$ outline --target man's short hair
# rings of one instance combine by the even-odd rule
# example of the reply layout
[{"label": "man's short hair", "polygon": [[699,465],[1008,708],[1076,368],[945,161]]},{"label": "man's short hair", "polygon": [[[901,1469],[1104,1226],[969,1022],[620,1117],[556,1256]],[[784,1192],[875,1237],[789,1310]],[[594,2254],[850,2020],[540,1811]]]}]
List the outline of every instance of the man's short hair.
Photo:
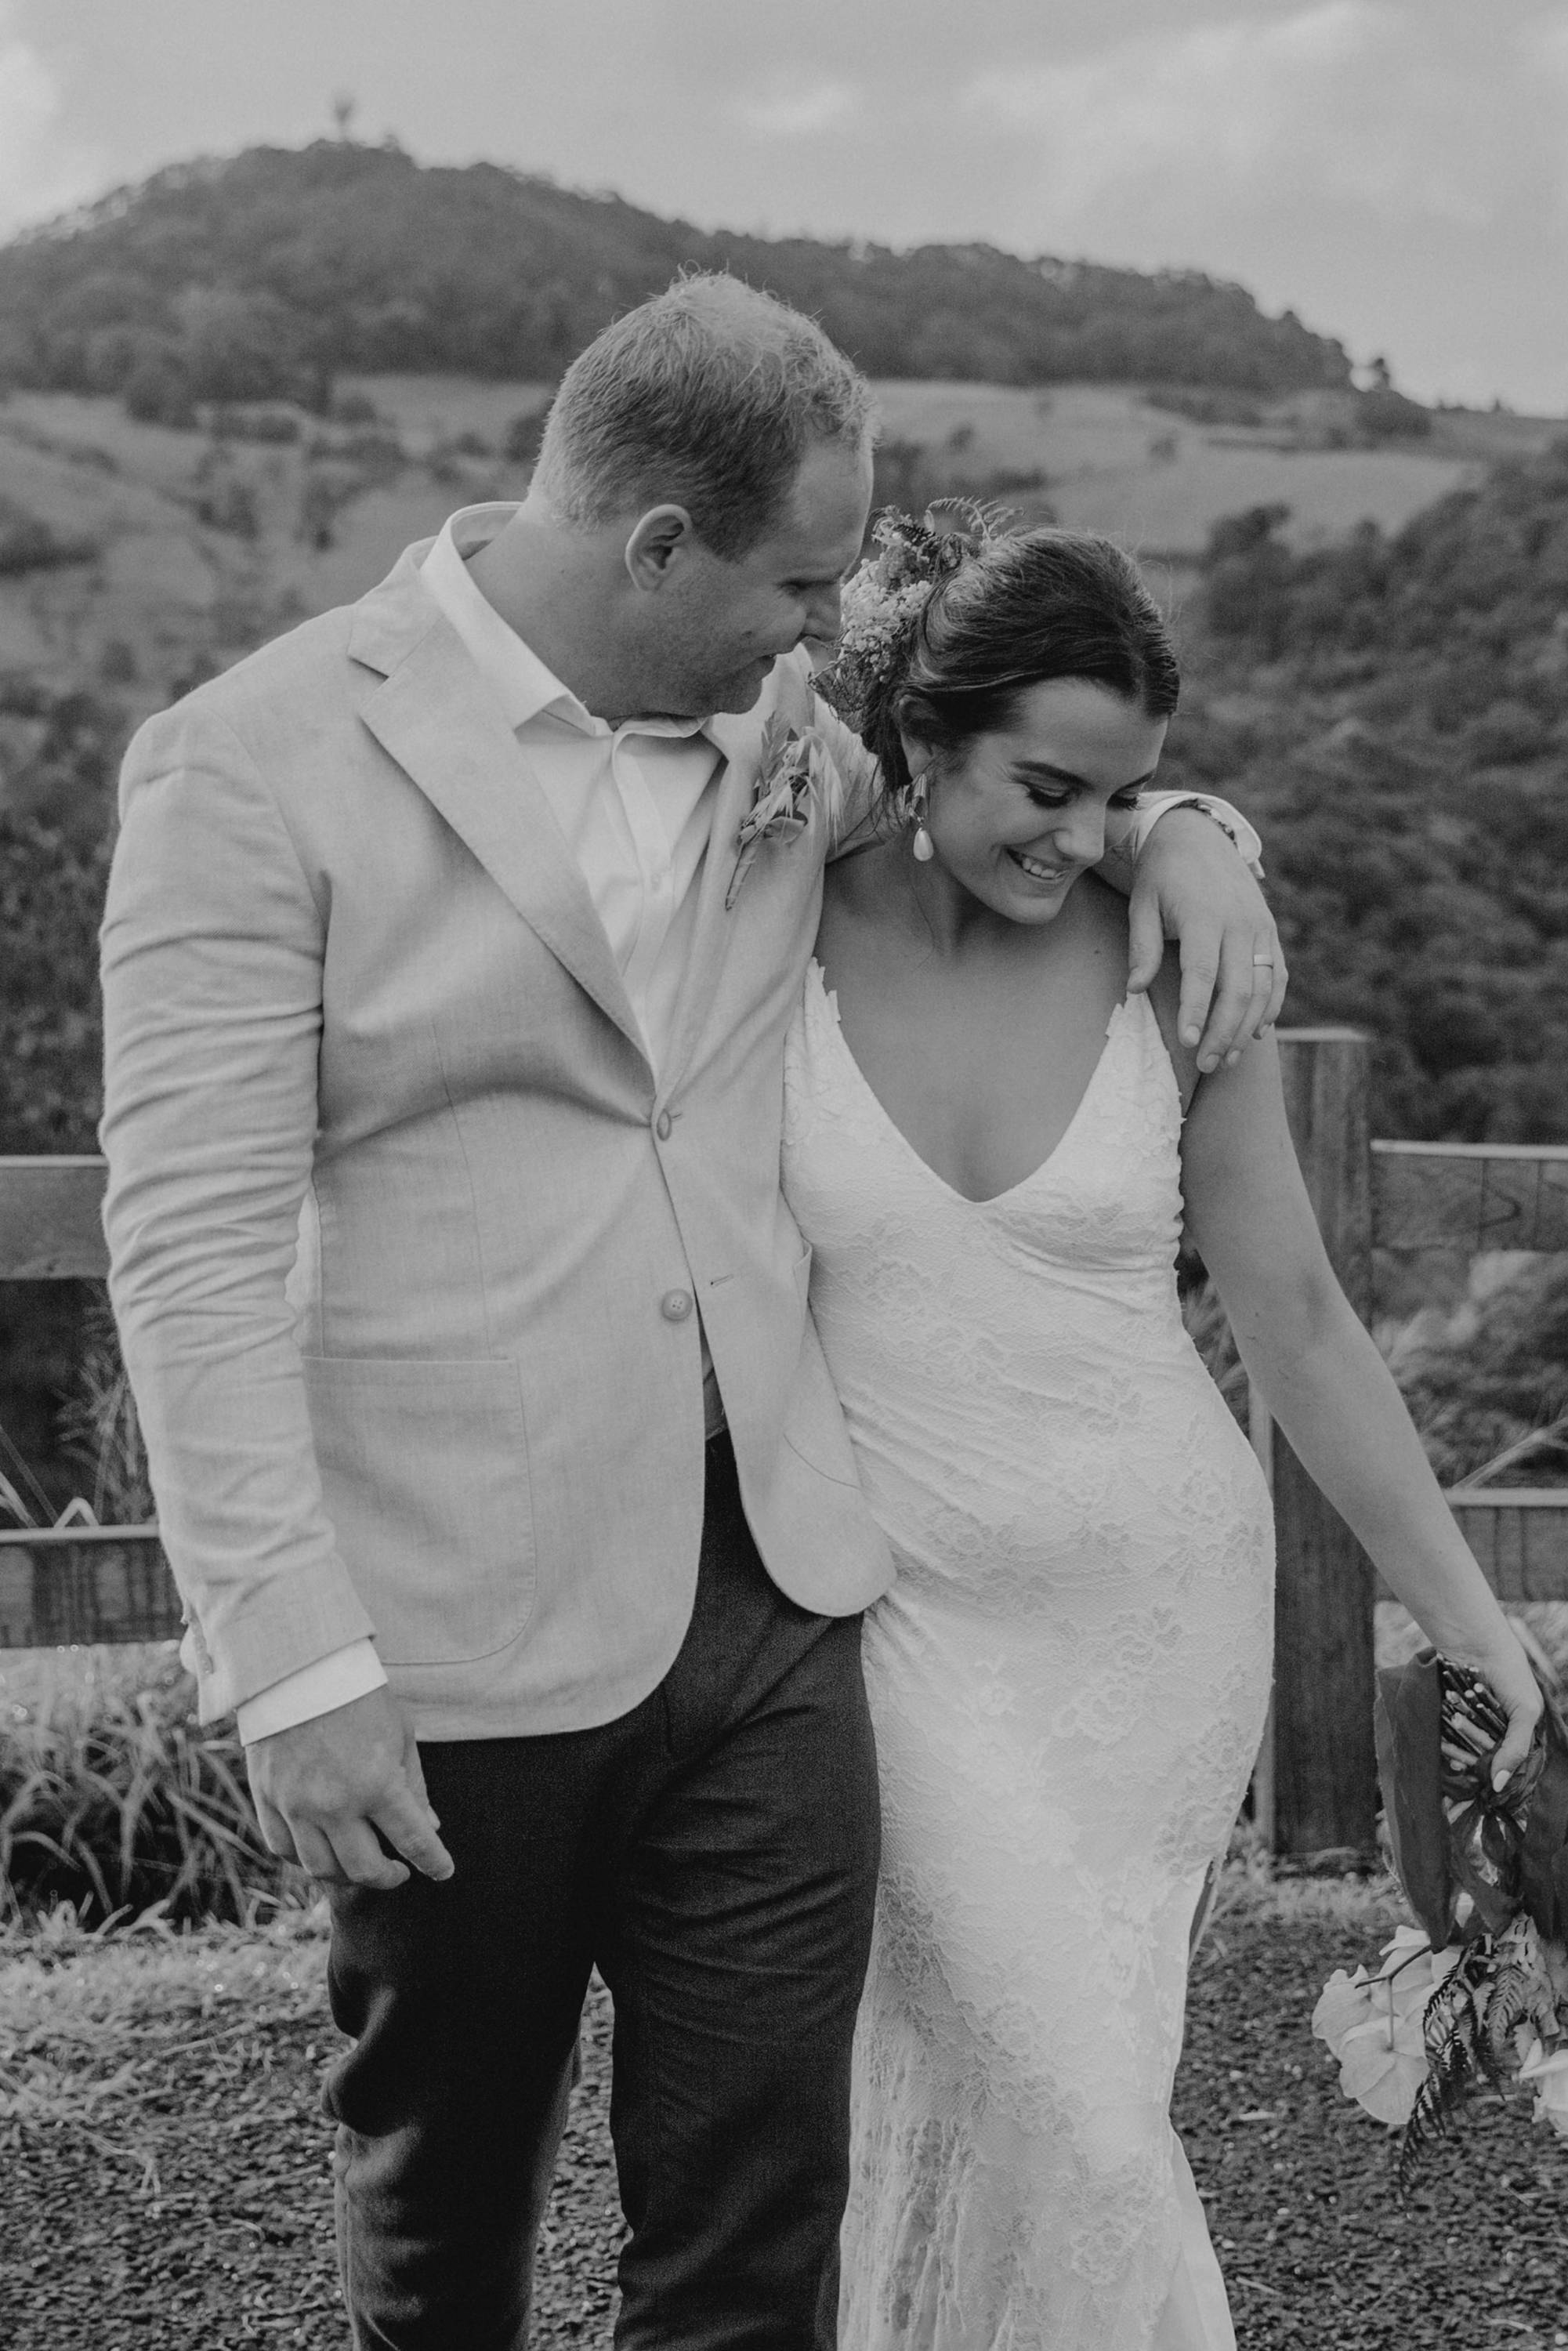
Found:
[{"label": "man's short hair", "polygon": [[783,517],[800,465],[813,442],[862,439],[870,427],[871,386],[813,320],[728,276],[694,274],[608,326],[568,369],[549,414],[538,463],[538,486],[563,521],[591,527],[666,502],[685,507],[702,540],[726,560],[741,556]]}]

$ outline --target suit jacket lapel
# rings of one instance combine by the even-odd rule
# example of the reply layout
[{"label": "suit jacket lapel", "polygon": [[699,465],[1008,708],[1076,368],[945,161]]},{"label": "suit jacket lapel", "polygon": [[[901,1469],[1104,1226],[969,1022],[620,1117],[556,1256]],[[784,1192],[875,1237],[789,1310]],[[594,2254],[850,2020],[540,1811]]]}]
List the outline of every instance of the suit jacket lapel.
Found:
[{"label": "suit jacket lapel", "polygon": [[727,912],[724,904],[738,852],[737,834],[758,778],[761,722],[755,713],[710,720],[706,731],[726,761],[717,781],[709,839],[697,887],[699,893],[687,964],[679,990],[664,1085],[667,1090],[681,1076],[694,1053],[705,1018],[711,1008],[742,901]]},{"label": "suit jacket lapel", "polygon": [[[481,688],[455,635],[401,567],[362,606],[350,648],[355,656],[389,672],[362,708],[365,724],[480,862],[519,914],[645,1060],[644,1040],[581,872],[562,838],[546,798],[489,691]],[[398,590],[406,587],[412,610],[399,611]]]}]

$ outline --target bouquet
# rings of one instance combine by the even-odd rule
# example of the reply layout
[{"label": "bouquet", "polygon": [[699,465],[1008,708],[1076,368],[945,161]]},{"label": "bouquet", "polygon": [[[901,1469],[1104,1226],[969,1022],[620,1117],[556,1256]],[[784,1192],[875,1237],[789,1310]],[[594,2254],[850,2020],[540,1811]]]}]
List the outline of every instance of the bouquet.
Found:
[{"label": "bouquet", "polygon": [[1395,1868],[1418,1925],[1398,1928],[1377,1972],[1336,1970],[1315,2007],[1312,2027],[1339,2062],[1341,2088],[1385,2124],[1404,2126],[1399,2184],[1406,2191],[1423,2156],[1478,2086],[1519,2081],[1535,2093],[1534,2116],[1568,2139],[1568,1732],[1549,1697],[1530,1755],[1500,1792],[1491,1788],[1490,1765],[1507,1728],[1502,1710],[1482,1679],[1426,1648],[1403,1667],[1378,1674],[1376,1752]]}]

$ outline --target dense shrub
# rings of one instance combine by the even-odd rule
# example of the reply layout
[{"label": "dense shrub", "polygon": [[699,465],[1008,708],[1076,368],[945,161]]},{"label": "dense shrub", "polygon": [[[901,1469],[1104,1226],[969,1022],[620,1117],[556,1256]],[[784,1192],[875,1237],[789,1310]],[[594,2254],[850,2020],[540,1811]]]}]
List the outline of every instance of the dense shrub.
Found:
[{"label": "dense shrub", "polygon": [[97,935],[107,881],[115,776],[126,730],[124,714],[106,697],[86,693],[57,695],[21,679],[0,685],[0,713],[15,728],[16,744],[0,780],[0,1154],[92,1151],[100,1103],[101,1013],[99,990]]},{"label": "dense shrub", "polygon": [[1359,394],[1356,400],[1356,422],[1361,431],[1375,441],[1427,437],[1433,430],[1431,412],[1386,384],[1379,384]]},{"label": "dense shrub", "polygon": [[70,390],[120,388],[136,336],[162,337],[180,351],[197,398],[278,398],[288,376],[308,404],[324,409],[334,371],[463,371],[501,380],[553,381],[607,320],[668,283],[682,266],[727,269],[810,310],[871,373],[1029,383],[1081,379],[1228,387],[1250,396],[1350,382],[1343,348],[1308,330],[1292,312],[1267,319],[1241,287],[1186,270],[1145,274],[1081,262],[1022,258],[980,244],[892,248],[705,232],[611,198],[583,196],[497,165],[423,168],[400,151],[337,140],[180,165],[0,252],[0,367],[24,381]]},{"label": "dense shrub", "polygon": [[1486,1284],[1449,1311],[1427,1310],[1384,1334],[1385,1348],[1437,1470],[1446,1484],[1483,1475],[1488,1484],[1538,1486],[1568,1482],[1568,1267],[1559,1259],[1540,1259],[1519,1267],[1505,1280]]},{"label": "dense shrub", "polygon": [[10,499],[0,497],[0,579],[91,560],[99,551],[95,543],[83,536],[64,535]]},{"label": "dense shrub", "polygon": [[1291,964],[1288,1021],[1359,1024],[1375,1038],[1374,1131],[1384,1135],[1501,1143],[1568,1139],[1568,441],[1441,500],[1392,537],[1367,522],[1336,546],[1293,550],[1284,506],[1260,507],[1215,526],[1205,556],[1203,593],[1187,624],[1186,666],[1192,687],[1166,752],[1168,778],[1211,785],[1244,805],[1265,832],[1270,883]]},{"label": "dense shrub", "polygon": [[180,430],[195,430],[199,422],[189,371],[176,352],[151,353],[138,360],[124,384],[123,398],[127,413],[136,420]]},{"label": "dense shrub", "polygon": [[277,445],[298,443],[301,431],[298,418],[286,409],[249,409],[217,403],[211,412],[211,428],[215,439]]},{"label": "dense shrub", "polygon": [[114,1659],[82,1682],[57,1685],[0,1729],[0,1913],[34,1917],[68,1902],[85,1925],[143,1912],[156,1905],[172,1922],[211,1917],[237,1922],[254,1915],[258,1902],[277,1901],[302,1881],[267,1853],[260,1839],[245,1784],[243,1752],[233,1727],[204,1729],[195,1720],[194,1687],[172,1656],[148,1661],[139,1687]]}]

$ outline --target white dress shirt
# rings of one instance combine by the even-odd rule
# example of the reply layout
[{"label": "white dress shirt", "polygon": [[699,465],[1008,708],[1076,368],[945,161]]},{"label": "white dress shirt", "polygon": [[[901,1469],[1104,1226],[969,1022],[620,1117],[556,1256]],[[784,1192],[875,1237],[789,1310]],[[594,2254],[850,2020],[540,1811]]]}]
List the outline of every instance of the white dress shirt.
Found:
[{"label": "white dress shirt", "polygon": [[[614,727],[590,713],[491,606],[467,570],[466,559],[495,536],[516,510],[510,503],[467,507],[451,517],[420,567],[422,583],[460,639],[506,716],[588,883],[656,1072],[667,1048],[696,911],[698,880],[708,841],[721,757],[700,720],[632,719]],[[272,1685],[237,1707],[238,1733],[246,1745],[363,1697],[387,1680],[371,1639],[354,1642]],[[1182,795],[1148,794],[1137,812],[1124,850],[1135,855],[1156,820]],[[1235,810],[1218,802],[1242,853],[1255,866],[1260,843]],[[716,1395],[705,1340],[703,1353],[711,1428],[716,1419]]]},{"label": "white dress shirt", "polygon": [[696,911],[695,882],[706,850],[721,756],[698,719],[636,718],[614,727],[591,714],[490,605],[469,574],[465,559],[493,536],[514,510],[509,505],[471,507],[452,517],[424,560],[420,576],[497,697],[584,877],[640,1024],[656,1073],[668,1045]]}]

